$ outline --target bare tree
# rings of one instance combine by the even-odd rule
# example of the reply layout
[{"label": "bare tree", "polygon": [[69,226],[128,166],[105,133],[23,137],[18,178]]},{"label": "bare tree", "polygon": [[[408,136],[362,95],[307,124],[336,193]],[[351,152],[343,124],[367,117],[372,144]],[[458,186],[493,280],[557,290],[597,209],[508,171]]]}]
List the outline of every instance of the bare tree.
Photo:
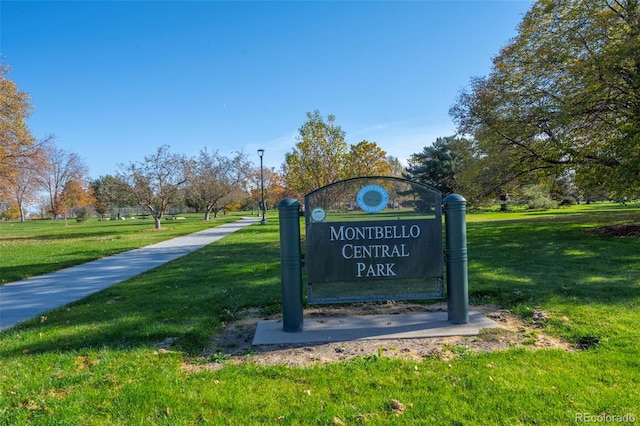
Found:
[{"label": "bare tree", "polygon": [[38,190],[40,186],[36,173],[41,164],[42,156],[35,155],[21,156],[14,159],[13,163],[5,168],[4,179],[0,180],[0,197],[6,197],[12,200],[19,211],[21,223],[25,221],[25,209],[28,204],[36,201]]},{"label": "bare tree", "polygon": [[43,159],[42,164],[34,170],[36,175],[42,189],[47,193],[49,206],[49,213],[55,218],[66,212],[66,207],[63,195],[64,188],[71,182],[85,183],[87,180],[88,168],[79,155],[73,152],[56,147],[52,141],[42,146]]},{"label": "bare tree", "polygon": [[251,168],[251,164],[244,153],[239,153],[232,159],[227,158],[216,152],[210,153],[204,148],[194,162],[194,168],[187,191],[187,204],[205,212],[204,221],[209,220],[211,212],[216,217],[218,212],[224,209],[231,203],[240,203],[247,195],[245,188]]},{"label": "bare tree", "polygon": [[156,153],[145,157],[145,161],[120,165],[121,170],[116,177],[120,181],[126,183],[126,189],[131,194],[138,204],[147,210],[155,220],[155,229],[161,229],[161,220],[167,209],[181,197],[183,189],[187,181],[189,170],[189,163],[184,155],[170,153],[170,146],[164,145],[157,149]]}]

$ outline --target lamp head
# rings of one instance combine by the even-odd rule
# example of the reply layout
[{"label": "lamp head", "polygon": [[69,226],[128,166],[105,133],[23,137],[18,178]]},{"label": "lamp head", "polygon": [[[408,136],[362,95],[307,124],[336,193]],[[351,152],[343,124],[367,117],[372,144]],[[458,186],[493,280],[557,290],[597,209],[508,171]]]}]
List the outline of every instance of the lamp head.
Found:
[{"label": "lamp head", "polygon": [[261,158],[262,158],[262,157],[264,153],[264,149],[258,149],[258,153]]}]

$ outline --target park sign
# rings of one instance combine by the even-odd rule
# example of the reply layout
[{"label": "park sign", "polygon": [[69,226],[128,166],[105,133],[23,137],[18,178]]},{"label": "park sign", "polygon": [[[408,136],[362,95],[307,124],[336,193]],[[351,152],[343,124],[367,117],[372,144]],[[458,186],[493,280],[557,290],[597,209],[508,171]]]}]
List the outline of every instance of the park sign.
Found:
[{"label": "park sign", "polygon": [[363,177],[336,182],[307,194],[304,201],[306,240],[305,262],[307,271],[308,298],[309,304],[320,303],[443,298],[442,200],[441,193],[419,183],[392,177]]}]

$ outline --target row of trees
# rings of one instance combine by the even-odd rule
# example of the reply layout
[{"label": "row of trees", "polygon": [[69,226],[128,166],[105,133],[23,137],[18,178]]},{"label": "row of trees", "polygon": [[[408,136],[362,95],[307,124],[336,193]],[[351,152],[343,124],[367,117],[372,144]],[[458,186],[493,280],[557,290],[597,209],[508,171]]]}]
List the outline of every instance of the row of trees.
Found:
[{"label": "row of trees", "polygon": [[38,197],[44,194],[46,209],[53,217],[66,216],[69,209],[78,206],[88,206],[94,201],[86,185],[88,169],[86,165],[77,154],[56,147],[52,138],[48,138],[25,148],[17,155],[7,156],[0,172],[2,179],[0,183],[0,195],[4,205],[5,214],[19,216],[21,221],[25,220],[26,207],[36,201]]},{"label": "row of trees", "polygon": [[[397,159],[390,157],[374,142],[362,141],[355,145],[346,145],[344,131],[335,122],[335,117],[329,114],[326,123],[318,111],[307,114],[308,121],[301,126],[297,145],[292,152],[287,154],[282,174],[268,168],[260,172],[243,152],[231,158],[204,149],[193,159],[171,151],[169,146],[162,146],[142,161],[120,165],[117,173],[89,180],[87,166],[77,154],[57,147],[52,136],[39,141],[31,134],[26,124],[32,108],[28,94],[19,91],[14,82],[7,78],[8,69],[3,66],[0,71],[0,209],[4,216],[18,216],[24,222],[26,208],[45,195],[46,201],[42,210],[53,217],[86,216],[89,208],[102,216],[119,208],[139,206],[154,218],[158,229],[164,215],[171,206],[182,205],[204,213],[205,220],[225,209],[273,206],[284,197],[299,197],[315,189],[340,179],[365,175],[401,175],[402,167]],[[264,181],[265,191],[264,206],[260,203],[262,194],[259,190]]]},{"label": "row of trees", "polygon": [[4,210],[25,220],[25,207],[34,202],[39,193],[46,194],[48,210],[53,216],[58,216],[75,204],[89,204],[93,200],[86,188],[87,167],[76,154],[57,148],[51,136],[39,141],[32,135],[26,123],[30,115],[32,107],[28,94],[19,90],[14,82],[8,78],[8,67],[0,64],[0,202]]},{"label": "row of trees", "polygon": [[[188,158],[182,154],[171,152],[170,147],[165,145],[158,148],[154,154],[146,156],[143,161],[121,164],[118,174],[104,176],[91,182],[90,187],[96,200],[95,209],[97,213],[103,215],[115,207],[141,206],[154,218],[156,228],[160,228],[162,218],[169,208],[176,205],[182,205],[204,213],[204,220],[209,220],[212,212],[215,218],[220,211],[251,205],[258,206],[260,197],[257,190],[256,177],[259,173],[245,153],[238,153],[231,158],[203,149],[196,158]],[[274,180],[272,171],[267,172],[269,187],[273,196],[280,196],[284,189]]]},{"label": "row of trees", "polygon": [[[44,210],[53,217],[84,216],[90,208],[102,217],[123,208],[140,207],[154,218],[157,228],[168,209],[179,205],[204,213],[204,220],[209,220],[212,213],[214,217],[222,210],[243,207],[252,208],[259,205],[259,172],[242,152],[231,158],[203,149],[196,158],[188,158],[181,154],[171,152],[169,146],[161,146],[152,154],[145,157],[143,161],[121,164],[117,173],[89,180],[87,167],[76,154],[58,148],[49,140],[29,148],[29,155],[20,156],[20,161],[15,163],[15,173],[7,175],[0,186],[5,209],[14,210],[23,222],[25,207],[31,204],[44,194],[46,201]],[[265,205],[274,204],[271,200],[286,196],[286,191],[273,171],[268,169],[265,174],[267,186]]]},{"label": "row of trees", "polygon": [[[43,211],[55,218],[66,217],[72,212],[77,215],[86,215],[90,208],[102,216],[114,207],[141,206],[155,219],[157,228],[167,208],[177,204],[185,205],[205,214],[205,219],[235,204],[258,205],[257,189],[260,185],[259,172],[244,154],[240,153],[230,159],[215,152],[201,151],[198,157],[189,159],[183,155],[170,152],[169,146],[163,146],[140,162],[122,164],[118,173],[89,181],[87,165],[77,154],[57,147],[52,136],[37,141],[26,124],[32,109],[29,95],[17,89],[16,84],[7,77],[8,67],[1,66],[0,71],[0,213],[5,217],[19,217],[24,222],[26,208],[45,197]],[[273,170],[266,170],[264,174],[268,190],[267,197],[287,196],[280,178]],[[271,201],[267,198],[265,204]]]},{"label": "row of trees", "polygon": [[305,194],[337,180],[364,175],[402,175],[402,166],[397,159],[389,156],[373,142],[364,141],[349,147],[345,141],[345,132],[335,122],[335,117],[330,114],[325,122],[318,110],[307,114],[308,120],[301,126],[297,144],[293,151],[287,154],[282,175],[271,169],[263,170],[265,193],[265,205],[261,206],[261,173],[243,152],[229,158],[203,149],[196,158],[187,158],[181,154],[171,152],[169,146],[162,146],[153,154],[145,157],[143,161],[121,164],[118,174],[104,176],[89,183],[90,191],[94,199],[94,209],[101,216],[114,207],[141,206],[154,218],[156,228],[160,228],[163,215],[172,206],[180,204],[204,213],[205,220],[225,209],[258,206],[266,209],[286,197],[301,197]]}]

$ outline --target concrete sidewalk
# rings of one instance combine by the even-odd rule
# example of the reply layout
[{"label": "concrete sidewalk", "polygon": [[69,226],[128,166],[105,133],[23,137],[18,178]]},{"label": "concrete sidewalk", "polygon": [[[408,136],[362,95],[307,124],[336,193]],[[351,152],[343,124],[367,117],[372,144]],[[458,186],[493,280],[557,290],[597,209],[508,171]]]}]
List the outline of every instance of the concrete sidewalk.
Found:
[{"label": "concrete sidewalk", "polygon": [[83,298],[91,294],[190,253],[216,241],[246,226],[259,222],[259,218],[244,218],[239,221],[222,225],[127,252],[47,274],[0,286],[0,331],[12,327],[18,323],[40,315],[45,312],[54,309]]}]

